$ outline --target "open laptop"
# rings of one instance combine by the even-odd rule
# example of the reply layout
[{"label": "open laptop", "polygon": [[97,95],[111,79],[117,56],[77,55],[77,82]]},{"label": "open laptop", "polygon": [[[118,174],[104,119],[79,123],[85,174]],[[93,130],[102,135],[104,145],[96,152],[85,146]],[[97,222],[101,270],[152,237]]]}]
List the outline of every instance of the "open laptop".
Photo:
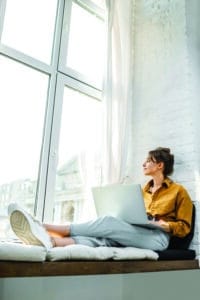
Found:
[{"label": "open laptop", "polygon": [[119,218],[129,223],[146,227],[154,229],[163,229],[159,226],[151,223],[148,219],[146,212],[143,196],[140,184],[115,184],[111,185],[107,185],[92,188],[92,192],[96,211],[98,217],[102,216],[109,215]]}]

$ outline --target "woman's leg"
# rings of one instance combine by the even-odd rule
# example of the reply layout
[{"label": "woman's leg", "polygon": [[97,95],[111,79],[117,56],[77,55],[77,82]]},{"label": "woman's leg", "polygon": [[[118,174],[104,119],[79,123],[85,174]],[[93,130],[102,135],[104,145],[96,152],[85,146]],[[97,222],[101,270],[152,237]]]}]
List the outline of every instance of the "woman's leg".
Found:
[{"label": "woman's leg", "polygon": [[68,225],[61,225],[47,224],[43,224],[44,227],[50,236],[51,238],[52,243],[54,247],[60,247],[75,244],[81,244],[94,247],[105,246],[121,246],[120,244],[113,240],[107,238],[101,237],[80,236],[76,236],[70,237],[70,226]]},{"label": "woman's leg", "polygon": [[93,247],[105,247],[105,246],[109,247],[114,246],[112,247],[117,247],[121,246],[116,242],[110,239],[103,238],[99,238],[83,236],[73,236],[73,238],[67,237],[53,237],[51,238],[52,240],[53,247],[61,247],[76,244],[78,244]]},{"label": "woman's leg", "polygon": [[46,224],[44,223],[43,225],[44,227],[48,232],[51,236],[60,237],[66,237],[70,235],[70,227],[67,225],[62,225]]},{"label": "woman's leg", "polygon": [[59,237],[51,236],[51,239],[53,247],[62,247],[75,244],[75,240],[73,238],[67,237]]},{"label": "woman's leg", "polygon": [[[137,226],[131,225],[123,221],[110,216],[99,218],[94,221],[88,222],[81,224],[61,225],[42,225],[29,214],[16,204],[10,204],[8,212],[9,212],[11,226],[16,235],[26,244],[37,245],[42,245],[48,249],[54,246],[63,246],[75,243],[80,244],[89,244],[94,246],[98,246],[102,245],[107,246],[130,246],[155,250],[162,250],[167,248],[169,241],[169,235],[159,230],[153,230],[147,229]],[[57,234],[60,236],[52,237],[47,230],[53,234]]]},{"label": "woman's leg", "polygon": [[104,216],[106,217],[99,218],[93,221],[78,224],[64,225],[58,225],[44,224],[45,229],[47,230],[52,238],[53,246],[64,246],[74,244],[81,244],[93,246],[130,246],[155,250],[162,250],[167,248],[169,240],[169,235],[159,230],[153,230],[129,224],[119,219],[115,218],[111,216]]},{"label": "woman's leg", "polygon": [[69,230],[69,226],[65,225],[61,225],[47,224],[44,223],[43,225],[49,235],[50,235],[53,247],[61,247],[70,245],[75,244],[75,242],[73,238],[69,237],[70,232]]},{"label": "woman's leg", "polygon": [[80,243],[79,236],[99,238],[103,238],[109,241],[112,241],[122,246],[129,246],[141,248],[145,248],[153,250],[163,250],[168,247],[169,239],[169,235],[159,230],[153,230],[134,225],[129,224],[119,219],[115,218],[111,216],[104,216],[106,217],[99,218],[93,221],[88,222],[80,224],[70,224],[70,235],[75,241],[78,245]]}]

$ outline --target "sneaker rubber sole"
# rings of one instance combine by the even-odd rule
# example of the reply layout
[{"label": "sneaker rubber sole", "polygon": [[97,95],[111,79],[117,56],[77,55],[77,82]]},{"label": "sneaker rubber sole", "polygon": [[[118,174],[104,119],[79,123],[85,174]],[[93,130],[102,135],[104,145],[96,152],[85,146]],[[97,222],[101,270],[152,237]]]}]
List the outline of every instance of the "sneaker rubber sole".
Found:
[{"label": "sneaker rubber sole", "polygon": [[26,218],[21,212],[16,210],[17,211],[12,212],[10,216],[10,222],[12,229],[19,238],[26,244],[33,245],[44,246],[44,245],[33,233],[29,224],[29,223]]}]

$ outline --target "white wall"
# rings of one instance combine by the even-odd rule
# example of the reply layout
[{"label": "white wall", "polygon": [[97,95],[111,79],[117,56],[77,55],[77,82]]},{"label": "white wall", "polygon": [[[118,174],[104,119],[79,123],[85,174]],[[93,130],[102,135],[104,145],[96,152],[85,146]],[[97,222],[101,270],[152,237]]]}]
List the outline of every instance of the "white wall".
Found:
[{"label": "white wall", "polygon": [[122,286],[121,288],[122,282],[121,276],[113,276],[110,275],[106,276],[74,276],[64,277],[30,278],[6,279],[1,279],[0,290],[0,299],[3,300],[68,300],[111,300],[109,299],[121,300]]},{"label": "white wall", "polygon": [[[189,1],[177,0],[170,1],[166,0],[135,0],[134,47],[134,81],[133,110],[132,114],[133,118],[131,134],[131,144],[128,161],[128,173],[136,182],[144,182],[141,165],[148,151],[158,146],[170,147],[175,155],[175,171],[172,178],[181,183],[187,188],[197,208],[198,220],[200,220],[200,213],[199,205],[200,197],[200,177],[199,173],[200,163],[199,122],[200,103],[199,98],[200,46],[200,35],[198,31],[199,25],[200,2],[196,0]],[[200,221],[196,224],[195,238],[192,247],[196,249],[199,257],[199,233]]]},{"label": "white wall", "polygon": [[148,273],[117,275],[112,275],[61,277],[37,278],[32,278],[4,279],[0,279],[0,299],[3,300],[84,300],[167,300],[171,299],[182,300],[198,300],[200,292],[200,271],[196,270],[192,271],[180,271],[168,272]]},{"label": "white wall", "polygon": [[191,189],[191,194],[195,196],[193,198],[197,208],[196,231],[196,235],[198,238],[198,247],[199,251],[198,254],[198,258],[200,258],[200,138],[199,140],[200,134],[199,126],[200,122],[200,103],[199,99],[200,91],[200,33],[199,29],[200,23],[199,19],[200,9],[200,0],[192,0],[190,1],[185,1],[186,7],[186,25],[187,43],[188,57],[188,61],[189,73],[188,71],[189,81],[190,104],[193,108],[194,114],[191,118],[192,131],[194,147],[194,187],[192,191]]}]

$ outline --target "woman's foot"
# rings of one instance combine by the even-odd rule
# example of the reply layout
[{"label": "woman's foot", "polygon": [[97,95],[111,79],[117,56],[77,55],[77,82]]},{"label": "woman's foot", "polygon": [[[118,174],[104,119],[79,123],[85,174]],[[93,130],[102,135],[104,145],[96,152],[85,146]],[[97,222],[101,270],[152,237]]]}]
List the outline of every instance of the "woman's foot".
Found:
[{"label": "woman's foot", "polygon": [[10,222],[12,229],[19,239],[21,239],[25,244],[34,245],[44,246],[47,250],[53,247],[53,245],[51,239],[49,235],[43,226],[39,221],[35,219],[29,214],[25,211],[16,203],[11,203],[8,207],[8,213],[10,218]]}]

